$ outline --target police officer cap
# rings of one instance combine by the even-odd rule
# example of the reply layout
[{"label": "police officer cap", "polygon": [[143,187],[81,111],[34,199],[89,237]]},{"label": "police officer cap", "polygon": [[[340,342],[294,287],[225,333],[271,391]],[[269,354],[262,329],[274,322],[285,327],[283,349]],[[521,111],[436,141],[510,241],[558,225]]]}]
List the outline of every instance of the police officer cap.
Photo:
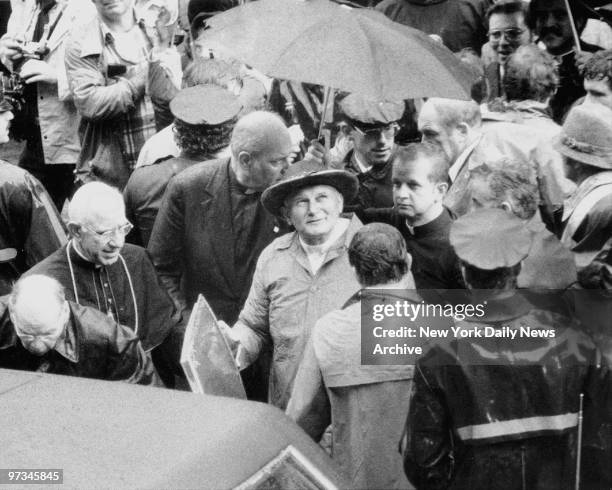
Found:
[{"label": "police officer cap", "polygon": [[213,85],[198,85],[181,90],[170,103],[170,109],[174,117],[188,124],[195,125],[206,125],[213,126],[231,122],[236,118],[242,109],[242,105],[239,98],[226,89]]},{"label": "police officer cap", "polygon": [[522,221],[502,209],[491,208],[478,210],[463,216],[452,223],[450,231],[450,242],[459,258],[463,261],[479,269],[490,270],[505,267],[511,267],[519,263],[526,258],[531,247],[531,235]]},{"label": "police officer cap", "polygon": [[405,109],[405,105],[403,101],[374,101],[366,99],[356,94],[348,94],[340,103],[340,109],[349,120],[361,126],[386,126],[401,119]]}]

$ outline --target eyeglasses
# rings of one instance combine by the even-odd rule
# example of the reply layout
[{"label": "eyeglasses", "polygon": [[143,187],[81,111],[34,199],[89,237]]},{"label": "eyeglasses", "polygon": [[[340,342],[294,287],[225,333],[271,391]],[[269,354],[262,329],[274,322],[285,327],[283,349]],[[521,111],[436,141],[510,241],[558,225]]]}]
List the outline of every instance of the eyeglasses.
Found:
[{"label": "eyeglasses", "polygon": [[520,37],[525,31],[524,29],[516,28],[509,28],[509,29],[489,31],[487,36],[494,41],[500,41],[503,34],[506,40],[512,42],[517,41]]},{"label": "eyeglasses", "polygon": [[363,129],[357,126],[353,126],[356,131],[365,137],[378,138],[381,134],[386,137],[394,136],[399,127],[395,122],[391,124],[386,126],[368,129]]},{"label": "eyeglasses", "polygon": [[109,241],[115,237],[118,234],[125,236],[133,229],[133,225],[127,221],[126,223],[117,227],[113,229],[101,232],[94,230],[90,227],[86,225],[81,225],[81,226],[97,236],[101,240]]}]

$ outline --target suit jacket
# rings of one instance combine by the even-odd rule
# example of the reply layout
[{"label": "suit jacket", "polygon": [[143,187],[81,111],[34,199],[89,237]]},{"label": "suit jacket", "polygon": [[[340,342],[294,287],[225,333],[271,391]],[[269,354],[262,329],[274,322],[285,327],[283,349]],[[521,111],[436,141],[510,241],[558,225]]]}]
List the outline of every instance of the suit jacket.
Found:
[{"label": "suit jacket", "polygon": [[[148,247],[160,278],[178,307],[182,310],[192,307],[199,294],[203,294],[218,317],[231,324],[235,321],[248,294],[257,259],[260,253],[280,233],[275,218],[266,211],[258,200],[257,207],[250,236],[241,229],[235,229],[235,219],[241,210],[233,210],[230,186],[230,159],[222,159],[195,164],[174,177],[169,185],[151,235]],[[236,260],[236,248],[246,240],[250,245],[250,253],[246,260]]]}]

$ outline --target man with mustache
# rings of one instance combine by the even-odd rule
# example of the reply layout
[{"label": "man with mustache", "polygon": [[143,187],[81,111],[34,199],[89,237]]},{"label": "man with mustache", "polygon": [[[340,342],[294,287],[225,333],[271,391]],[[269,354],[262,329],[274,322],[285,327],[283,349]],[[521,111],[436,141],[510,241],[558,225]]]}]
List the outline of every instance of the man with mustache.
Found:
[{"label": "man with mustache", "polygon": [[[534,0],[530,3],[529,10],[528,24],[549,53],[554,56],[559,64],[558,68],[560,81],[558,89],[550,102],[553,118],[558,124],[562,124],[565,115],[574,102],[584,95],[583,79],[576,62],[580,61],[576,54],[570,19],[565,4],[565,0]],[[580,35],[585,26],[588,18],[588,11],[580,0],[576,0],[570,3],[576,28]],[[601,49],[597,46],[581,41],[580,51],[591,53]]]}]

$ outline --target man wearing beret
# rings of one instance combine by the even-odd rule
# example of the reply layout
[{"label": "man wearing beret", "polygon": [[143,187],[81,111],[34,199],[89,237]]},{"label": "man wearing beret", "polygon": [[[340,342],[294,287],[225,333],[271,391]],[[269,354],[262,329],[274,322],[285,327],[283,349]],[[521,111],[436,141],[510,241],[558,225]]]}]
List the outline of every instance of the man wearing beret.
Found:
[{"label": "man wearing beret", "polygon": [[612,110],[601,104],[585,103],[571,110],[563,126],[561,134],[554,143],[554,147],[564,156],[566,176],[578,185],[576,191],[565,203],[563,209],[561,242],[573,251],[580,283],[587,289],[612,289]]},{"label": "man wearing beret", "polygon": [[348,126],[349,138],[353,143],[353,149],[349,151],[343,161],[344,168],[358,177],[359,181],[359,189],[356,199],[346,203],[346,210],[355,210],[371,208],[388,208],[393,206],[393,201],[391,180],[392,158],[396,147],[394,139],[399,128],[397,121],[401,119],[405,109],[405,102],[379,101],[370,101],[355,94],[349,94],[339,104]]},{"label": "man wearing beret", "polygon": [[340,217],[344,202],[354,198],[358,186],[357,177],[343,170],[328,169],[319,163],[303,161],[290,167],[283,180],[269,187],[262,196],[262,201],[269,213],[287,220],[296,230],[275,240],[260,254],[247,301],[234,328],[225,328],[225,333],[236,352],[238,362],[243,367],[257,358],[266,345],[271,344],[273,356],[270,375],[269,402],[282,409],[286,408],[300,361],[315,322],[326,313],[341,306],[360,288],[348,262],[347,248],[352,237],[362,224],[354,215],[351,220]]},{"label": "man wearing beret", "polygon": [[174,138],[181,155],[139,168],[132,173],[124,190],[127,218],[135,226],[128,238],[130,242],[146,247],[167,186],[172,177],[196,163],[214,159],[215,155],[229,145],[232,130],[242,106],[235,95],[223,88],[211,85],[202,85],[184,89],[177,94],[170,104],[170,109],[175,119],[173,127]]},{"label": "man wearing beret", "polygon": [[[450,240],[461,261],[464,278],[472,293],[471,303],[482,308],[483,314],[456,323],[457,332],[444,339],[433,339],[416,366],[413,392],[404,437],[401,444],[407,476],[418,489],[458,488],[483,489],[571,489],[575,483],[577,432],[580,394],[584,394],[584,431],[582,441],[582,488],[608,488],[609,482],[602,480],[600,463],[609,466],[595,438],[606,432],[612,410],[612,372],[601,360],[601,354],[587,335],[574,328],[575,324],[566,317],[536,309],[516,291],[517,276],[531,246],[530,234],[522,222],[500,209],[483,209],[460,217],[451,227]],[[538,332],[539,336],[525,335],[525,331]]]}]

